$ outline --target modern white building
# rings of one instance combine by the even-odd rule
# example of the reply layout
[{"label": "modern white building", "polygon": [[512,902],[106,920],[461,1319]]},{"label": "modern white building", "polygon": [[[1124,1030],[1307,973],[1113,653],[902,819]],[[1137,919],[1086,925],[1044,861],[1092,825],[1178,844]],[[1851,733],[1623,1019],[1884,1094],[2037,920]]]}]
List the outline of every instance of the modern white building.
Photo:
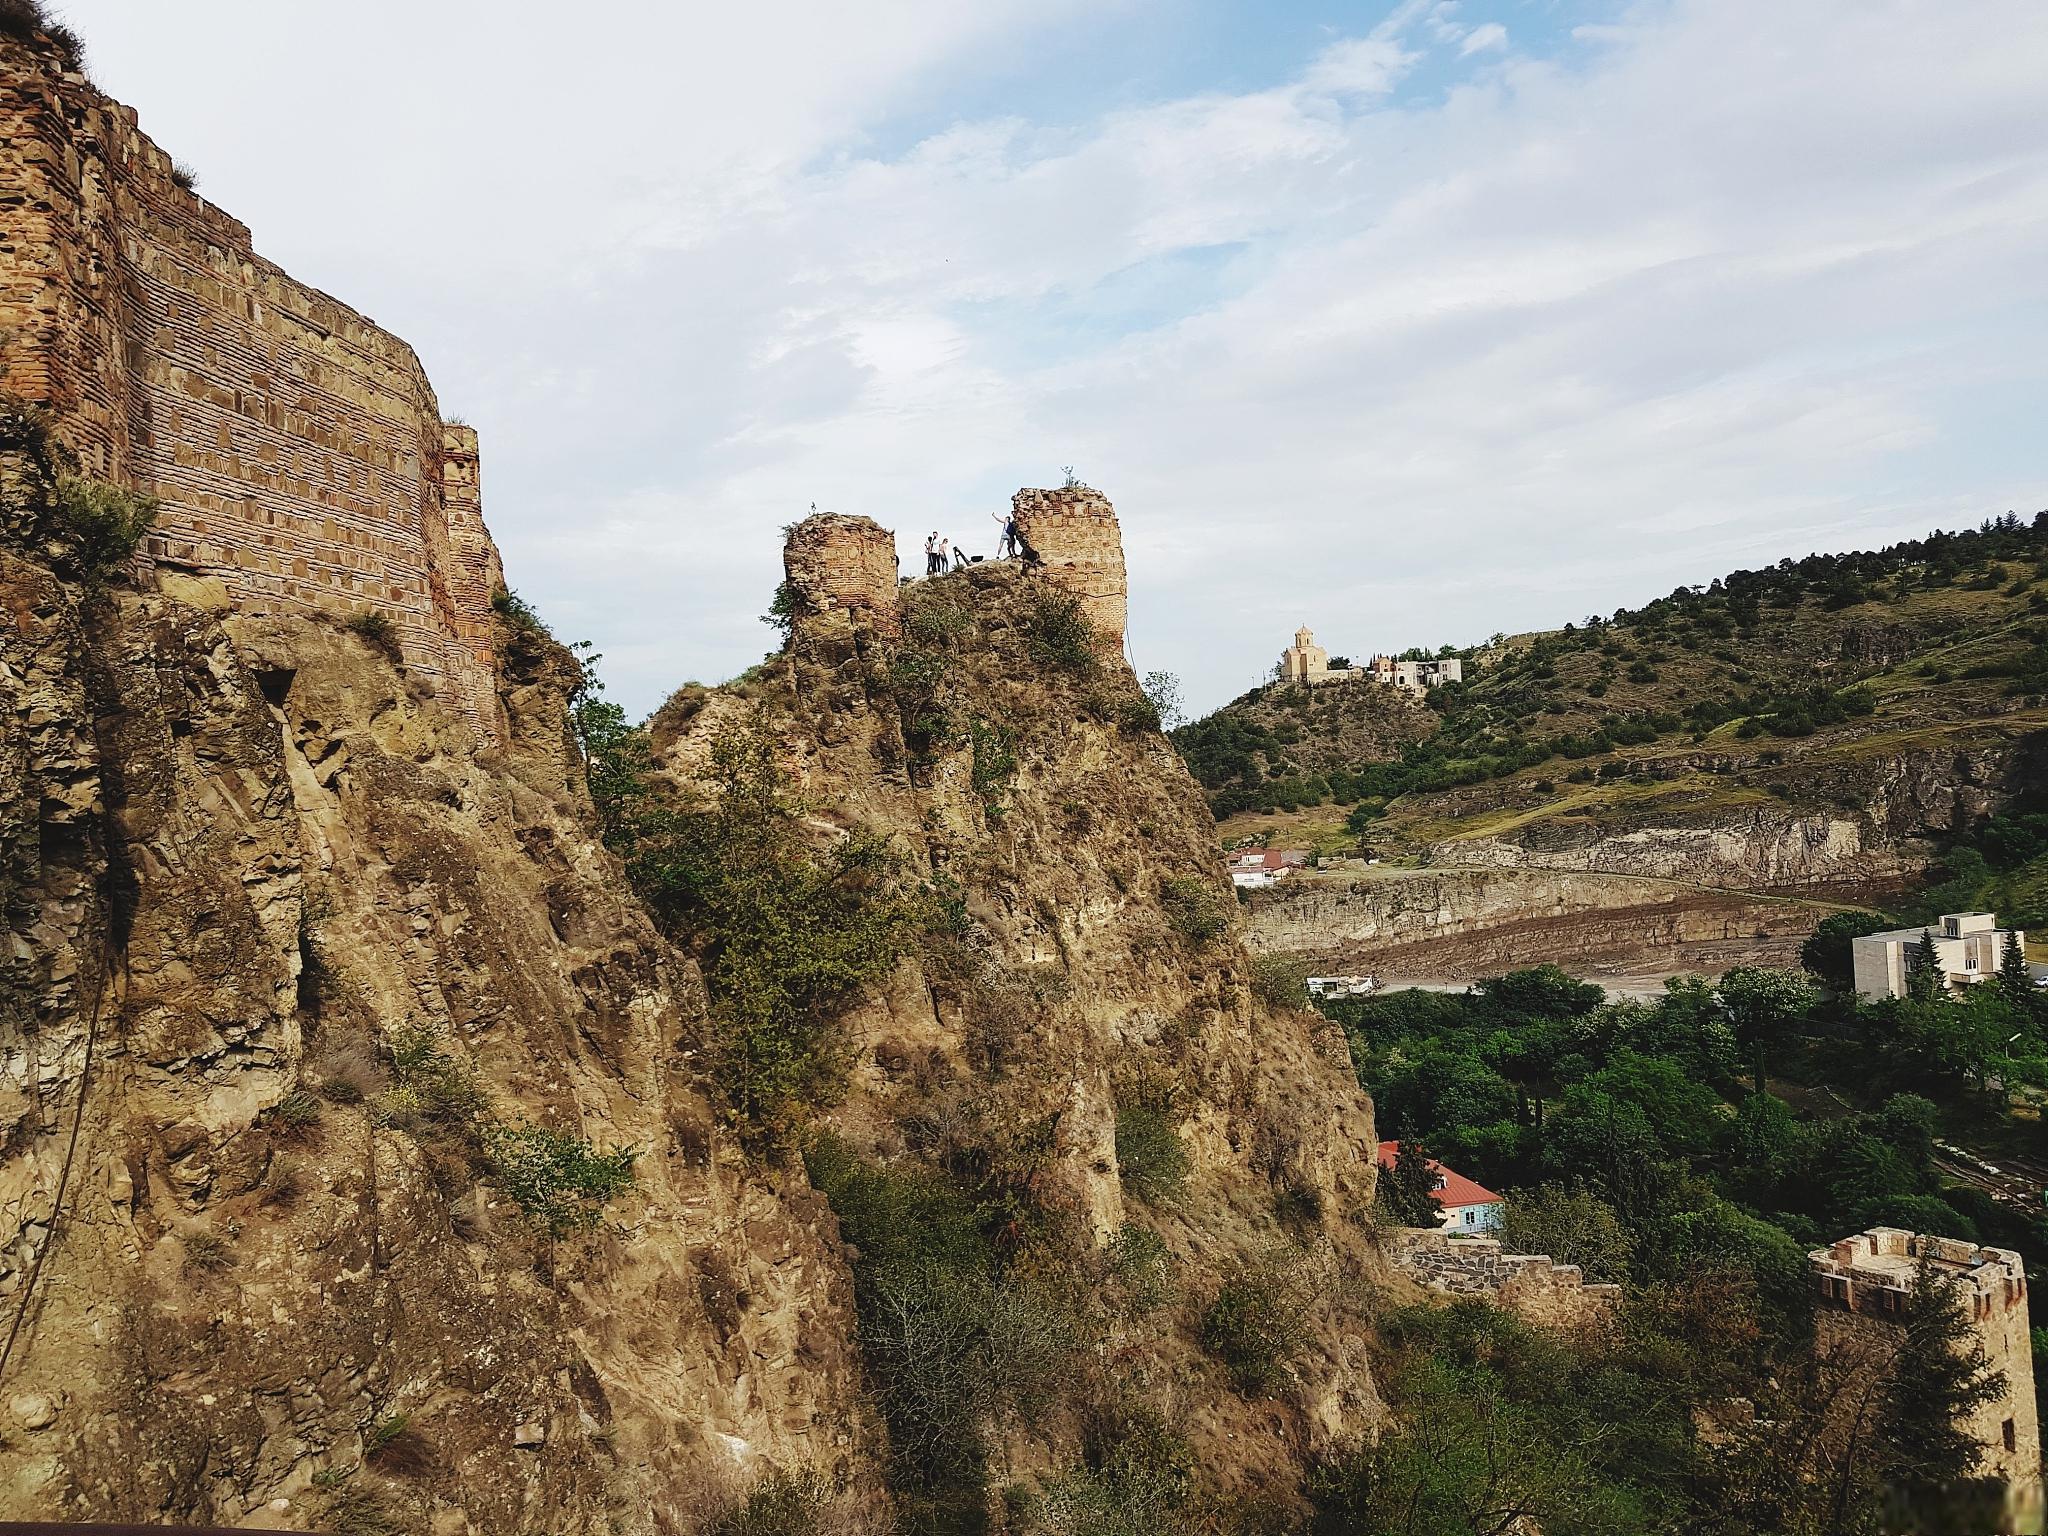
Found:
[{"label": "modern white building", "polygon": [[1996,977],[2009,938],[2025,949],[2024,931],[1999,929],[1994,913],[1959,913],[1943,915],[1932,925],[1886,931],[1853,939],[1851,946],[1855,989],[1865,999],[1899,998],[1907,995],[1912,952],[1925,936],[1931,937],[1937,966],[1949,988],[1966,986]]},{"label": "modern white building", "polygon": [[1462,682],[1462,660],[1455,658],[1424,660],[1398,660],[1383,655],[1374,658],[1368,669],[1375,681],[1400,688],[1411,693],[1420,693],[1451,683]]}]

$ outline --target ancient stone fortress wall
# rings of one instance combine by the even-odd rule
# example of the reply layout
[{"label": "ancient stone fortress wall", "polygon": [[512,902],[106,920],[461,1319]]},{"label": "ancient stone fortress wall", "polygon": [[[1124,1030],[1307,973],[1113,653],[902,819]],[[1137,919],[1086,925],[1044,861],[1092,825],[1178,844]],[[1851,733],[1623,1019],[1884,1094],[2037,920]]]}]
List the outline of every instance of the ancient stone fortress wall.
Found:
[{"label": "ancient stone fortress wall", "polygon": [[1086,616],[1102,638],[1102,649],[1109,655],[1121,656],[1127,622],[1127,594],[1125,564],[1117,516],[1109,500],[1093,488],[1078,485],[1055,489],[1020,489],[1013,498],[1013,514],[1024,540],[1041,555],[1049,575],[1080,597]]},{"label": "ancient stone fortress wall", "polygon": [[249,229],[180,184],[169,156],[138,129],[137,115],[64,68],[52,49],[0,38],[0,368],[6,389],[47,404],[89,473],[158,495],[164,504],[141,557],[144,571],[191,573],[244,612],[341,613],[370,609],[390,619],[408,665],[488,735],[495,734],[490,601],[499,568],[482,519],[475,434],[445,424],[420,361],[402,340],[254,254]]},{"label": "ancient stone fortress wall", "polygon": [[1391,1257],[1396,1267],[1428,1289],[1449,1296],[1485,1300],[1540,1326],[1568,1331],[1603,1323],[1618,1310],[1622,1292],[1618,1285],[1585,1282],[1580,1266],[1554,1263],[1548,1256],[1506,1254],[1497,1239],[1459,1237],[1429,1229],[1402,1229],[1392,1242]]},{"label": "ancient stone fortress wall", "polygon": [[883,636],[893,637],[901,631],[895,536],[869,518],[819,513],[808,518],[791,531],[784,548],[785,573],[806,611],[804,622],[840,623],[857,618]]},{"label": "ancient stone fortress wall", "polygon": [[2017,1529],[2037,1529],[2042,1505],[2041,1443],[2034,1382],[2025,1267],[2018,1252],[1889,1227],[1875,1227],[1810,1253],[1809,1260],[1819,1298],[1816,1326],[1818,1347],[1856,1350],[1900,1332],[1909,1295],[1923,1262],[1956,1287],[1965,1315],[1994,1368],[2005,1374],[2004,1393],[1967,1416],[1962,1427],[1984,1448],[1984,1469],[2003,1479],[2022,1522]]}]

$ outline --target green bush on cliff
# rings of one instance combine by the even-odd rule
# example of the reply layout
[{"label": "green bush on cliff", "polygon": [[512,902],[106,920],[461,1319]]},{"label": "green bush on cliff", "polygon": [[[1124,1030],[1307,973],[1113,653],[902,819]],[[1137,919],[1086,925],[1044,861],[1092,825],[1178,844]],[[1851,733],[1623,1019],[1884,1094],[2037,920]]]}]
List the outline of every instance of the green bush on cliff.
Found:
[{"label": "green bush on cliff", "polygon": [[1115,1126],[1115,1148],[1119,1174],[1123,1185],[1151,1206],[1172,1203],[1184,1186],[1190,1163],[1188,1152],[1171,1120],[1157,1108],[1136,1104],[1119,1108]]},{"label": "green bush on cliff", "polygon": [[909,884],[887,840],[856,828],[822,849],[804,822],[804,807],[788,794],[772,743],[757,722],[727,725],[710,741],[709,798],[690,800],[655,793],[647,738],[606,700],[589,662],[570,713],[605,842],[623,857],[633,886],[665,929],[686,940],[699,960],[714,1007],[708,1066],[730,1115],[756,1135],[778,1140],[794,1130],[812,1106],[835,1097],[844,1067],[837,1016],[859,991],[883,978],[923,934],[946,924],[944,905],[931,890]]},{"label": "green bush on cliff", "polygon": [[156,498],[99,481],[79,472],[78,459],[56,436],[53,419],[47,407],[9,393],[0,393],[0,452],[20,454],[27,462],[26,488],[29,506],[1,508],[13,519],[25,510],[35,537],[55,542],[54,560],[61,571],[97,585],[109,578],[131,559],[160,507]]},{"label": "green bush on cliff", "polygon": [[1314,1297],[1300,1256],[1283,1250],[1244,1270],[1224,1286],[1203,1319],[1201,1338],[1204,1347],[1224,1365],[1235,1387],[1246,1396],[1266,1396],[1279,1386],[1310,1343],[1308,1317]]},{"label": "green bush on cliff", "polygon": [[989,1461],[998,1424],[1017,1421],[1060,1395],[1080,1346],[1075,1320],[1055,1296],[1040,1285],[1005,1268],[986,1235],[1001,1224],[1001,1204],[977,1200],[938,1174],[869,1162],[837,1137],[826,1134],[806,1149],[806,1164],[812,1183],[825,1195],[855,1251],[855,1296],[862,1350],[890,1434],[891,1476],[906,1529],[932,1531],[978,1530],[985,1509]]},{"label": "green bush on cliff", "polygon": [[1001,823],[1006,811],[1002,792],[1016,772],[1017,760],[1010,733],[1003,727],[976,716],[969,723],[969,737],[972,755],[970,778],[972,788],[983,804],[985,814],[992,825]]},{"label": "green bush on cliff", "polygon": [[1040,665],[1079,675],[1092,674],[1096,668],[1095,643],[1096,637],[1079,599],[1067,592],[1048,587],[1033,591],[1023,610],[1023,625],[1031,658]]},{"label": "green bush on cliff", "polygon": [[390,1031],[385,1039],[395,1085],[370,1105],[373,1121],[418,1135],[436,1137],[480,1162],[490,1178],[548,1236],[558,1238],[597,1224],[607,1203],[633,1186],[637,1148],[616,1148],[601,1152],[588,1140],[527,1123],[504,1122],[475,1062],[449,1048],[444,1033],[430,1025],[403,1025]]},{"label": "green bush on cliff", "polygon": [[89,581],[101,583],[130,561],[160,507],[157,499],[78,475],[64,474],[58,478],[54,508],[58,525],[71,546],[71,559],[82,576]]},{"label": "green bush on cliff", "polygon": [[554,1238],[597,1224],[606,1203],[632,1186],[637,1149],[619,1146],[600,1153],[589,1141],[536,1125],[525,1124],[513,1126],[494,1125],[483,1141],[492,1178],[530,1218]]},{"label": "green bush on cliff", "polygon": [[707,1536],[812,1536],[825,1528],[823,1520],[831,1498],[830,1484],[813,1469],[789,1472],[773,1469],[740,1500],[708,1525]]},{"label": "green bush on cliff", "polygon": [[1184,938],[1195,945],[1206,945],[1221,937],[1229,926],[1226,910],[1213,888],[1206,882],[1192,877],[1174,876],[1162,882],[1160,901],[1169,926]]}]

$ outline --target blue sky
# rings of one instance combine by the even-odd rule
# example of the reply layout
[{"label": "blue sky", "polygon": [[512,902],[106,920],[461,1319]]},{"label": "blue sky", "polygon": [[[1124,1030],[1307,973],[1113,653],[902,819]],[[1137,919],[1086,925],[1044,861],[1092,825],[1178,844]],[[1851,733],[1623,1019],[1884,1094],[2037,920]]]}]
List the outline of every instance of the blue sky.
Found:
[{"label": "blue sky", "polygon": [[510,0],[364,1],[346,12],[273,0],[67,0],[99,79],[255,233],[259,249],[414,341],[445,403],[483,434],[486,510],[513,581],[565,637],[597,642],[617,697],[644,710],[685,679],[730,676],[761,655],[781,529],[812,502],[896,527],[908,557],[933,525],[985,546],[1011,491],[1075,467],[1119,505],[1131,566],[1134,661],[1182,673],[1191,702],[1213,706],[1259,677],[1299,622],[1352,655],[1550,625],[1783,555],[1870,544],[2048,502],[2048,116],[2039,109],[2048,9],[2033,0],[1438,0],[1326,5],[1178,0],[872,0],[743,8],[589,0],[574,13]]}]

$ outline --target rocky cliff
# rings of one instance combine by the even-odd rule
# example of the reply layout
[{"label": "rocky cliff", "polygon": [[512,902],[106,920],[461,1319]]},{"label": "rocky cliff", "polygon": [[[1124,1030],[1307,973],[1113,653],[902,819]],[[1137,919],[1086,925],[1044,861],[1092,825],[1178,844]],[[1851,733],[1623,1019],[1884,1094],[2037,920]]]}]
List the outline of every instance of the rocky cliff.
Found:
[{"label": "rocky cliff", "polygon": [[[1164,1240],[1178,1301],[1159,1311],[1130,1316],[1085,1295],[1074,1308],[1086,1346],[1069,1387],[1003,1449],[1012,1476],[1050,1478],[1085,1462],[1090,1420],[1118,1391],[1132,1393],[1184,1433],[1213,1498],[1288,1498],[1300,1463],[1356,1441],[1378,1415],[1358,1309],[1375,1267],[1364,1223],[1373,1179],[1373,1125],[1340,1036],[1316,1016],[1273,1007],[1256,997],[1231,893],[1213,857],[1214,823],[1123,662],[1098,642],[1121,626],[1122,585],[1106,595],[1097,570],[985,565],[916,585],[883,624],[869,622],[881,602],[849,601],[843,580],[814,574],[857,567],[865,530],[820,518],[794,532],[790,573],[798,613],[787,652],[751,677],[745,694],[681,695],[654,720],[659,759],[676,785],[699,783],[719,734],[744,721],[767,734],[823,837],[882,833],[922,879],[960,895],[958,927],[908,961],[846,1021],[851,1073],[824,1122],[861,1158],[1013,1190],[1022,1271],[1055,1272],[1114,1293],[1106,1258],[1145,1233]],[[1241,1392],[1204,1346],[1205,1316],[1225,1283],[1280,1266],[1303,1292],[1286,1390]],[[1123,1153],[1134,1110],[1163,1123],[1188,1156],[1185,1183],[1168,1198],[1138,1199]],[[819,552],[835,539],[853,554],[842,563]]]},{"label": "rocky cliff", "polygon": [[1476,980],[1533,964],[1564,963],[1643,975],[1685,972],[1717,973],[1732,964],[1793,964],[1799,944],[1830,908],[1822,903],[1704,887],[1679,880],[1504,866],[1492,868],[1344,868],[1301,872],[1247,897],[1248,940],[1255,953],[1295,956],[1332,973],[1435,980]]},{"label": "rocky cliff", "polygon": [[[0,323],[9,339],[0,425],[0,1084],[0,1515],[356,1532],[653,1534],[731,1528],[735,1509],[798,1511],[803,1529],[1033,1529],[1084,1495],[1220,1531],[1300,1506],[1307,1467],[1369,1434],[1380,1410],[1365,1351],[1374,1124],[1335,1030],[1257,998],[1206,810],[1120,659],[1125,576],[1114,510],[1086,487],[1018,496],[1040,568],[984,567],[899,594],[890,534],[861,519],[814,519],[790,541],[787,652],[729,689],[687,691],[629,743],[654,800],[718,804],[705,776],[732,731],[766,744],[777,795],[820,856],[864,850],[837,898],[857,909],[887,879],[919,893],[846,995],[805,995],[806,1088],[768,1135],[728,1076],[736,1000],[717,932],[619,856],[616,761],[588,757],[589,678],[521,605],[498,598],[472,432],[445,423],[406,344],[265,262],[22,3],[0,15],[0,114],[20,196],[0,204]],[[864,1188],[956,1213],[948,1262],[978,1282],[911,1320],[950,1407],[936,1448],[905,1409],[903,1335],[875,1313],[877,1254],[904,1233],[855,1209]],[[741,905],[777,871],[703,845]],[[1038,1362],[1028,1397],[1004,1349]]]},{"label": "rocky cliff", "polygon": [[692,928],[658,929],[603,837],[568,712],[584,676],[513,604],[490,637],[492,727],[405,660],[401,638],[351,612],[248,610],[221,586],[158,590],[147,568],[89,559],[81,508],[142,505],[71,471],[47,417],[13,409],[0,455],[0,888],[11,935],[1,993],[0,1514],[370,1532],[662,1532],[712,1528],[752,1492],[796,1489],[816,1517],[856,1523],[902,1506],[905,1427],[861,1300],[868,1269],[797,1152],[826,1138],[854,1165],[969,1194],[1007,1288],[1049,1298],[1034,1413],[994,1398],[964,1421],[986,1453],[958,1529],[1029,1528],[1044,1500],[1097,1475],[1106,1424],[1151,1426],[1174,1509],[1217,1530],[1299,1502],[1306,1467],[1368,1434],[1379,1410],[1366,1352],[1373,1119],[1333,1029],[1256,999],[1204,804],[1088,613],[1120,600],[1091,565],[975,569],[900,598],[878,564],[812,603],[805,532],[789,563],[796,623],[788,653],[735,687],[679,697],[651,733],[663,783],[694,794],[721,722],[764,735],[821,848],[856,833],[914,872],[949,915],[825,1028],[834,1075],[791,1144],[766,1145],[735,1123]]},{"label": "rocky cliff", "polygon": [[[0,811],[12,948],[4,1019],[5,1109],[0,1515],[265,1524],[287,1529],[551,1532],[669,1529],[772,1464],[814,1466],[859,1491],[877,1436],[862,1402],[844,1269],[830,1212],[797,1173],[750,1163],[718,1126],[688,1064],[704,1007],[694,968],[655,933],[595,836],[562,716],[573,668],[551,643],[509,632],[497,687],[509,738],[493,750],[372,640],[316,619],[211,613],[149,591],[94,588],[18,544],[0,551],[0,732],[10,770]],[[455,1099],[412,1089],[423,1055],[460,1066],[446,1078],[499,1121],[637,1149],[634,1186],[595,1231],[556,1241],[490,1180]]]},{"label": "rocky cliff", "polygon": [[[576,671],[552,641],[510,627],[497,638],[505,741],[489,748],[370,638],[316,619],[205,611],[155,592],[69,580],[47,546],[3,552],[7,901],[16,940],[6,1021],[6,1354],[0,1512],[321,1528],[563,1532],[680,1530],[773,1468],[817,1470],[845,1503],[872,1508],[888,1457],[852,1307],[851,1253],[799,1162],[744,1150],[698,1074],[706,1005],[695,967],[652,927],[600,840],[563,716]],[[1306,1461],[1363,1435],[1378,1411],[1355,1304],[1369,1271],[1372,1116],[1333,1033],[1253,999],[1200,797],[1116,670],[1032,671],[1026,630],[1046,580],[995,568],[934,583],[910,627],[951,606],[952,709],[1002,726],[1013,765],[993,779],[972,745],[908,744],[889,642],[863,620],[798,639],[742,693],[715,692],[668,716],[661,759],[681,779],[716,720],[764,721],[819,828],[877,831],[960,897],[958,932],[898,967],[844,1022],[850,1080],[823,1120],[876,1162],[942,1167],[941,1141],[1014,1158],[1048,1230],[1040,1261],[1083,1277],[1137,1227],[1162,1238],[1173,1300],[1141,1317],[1084,1319],[1071,1392],[1035,1423],[1003,1426],[1005,1478],[1021,1487],[1076,1467],[1103,1383],[1124,1383],[1185,1429],[1214,1499],[1293,1498]],[[591,1230],[550,1235],[507,1192],[503,1167],[463,1132],[462,1105],[417,1076],[424,1051],[497,1121],[637,1150],[634,1181]],[[1283,1383],[1246,1393],[1201,1346],[1203,1319],[1222,1286],[1281,1255],[1313,1283]],[[1118,1110],[1144,1096],[1189,1150],[1186,1188],[1154,1208],[1132,1201],[1119,1174]]]}]

